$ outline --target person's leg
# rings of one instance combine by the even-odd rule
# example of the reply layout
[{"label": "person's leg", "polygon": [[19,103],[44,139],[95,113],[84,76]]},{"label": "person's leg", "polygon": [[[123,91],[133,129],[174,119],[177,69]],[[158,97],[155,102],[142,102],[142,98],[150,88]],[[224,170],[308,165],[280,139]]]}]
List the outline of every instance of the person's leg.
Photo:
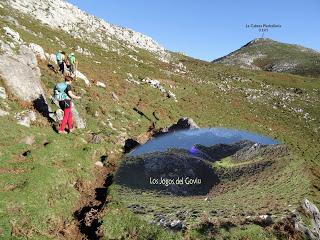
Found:
[{"label": "person's leg", "polygon": [[65,131],[65,127],[68,121],[71,108],[72,107],[64,109],[64,116],[59,129],[59,132],[63,132]]},{"label": "person's leg", "polygon": [[68,126],[69,132],[72,132],[73,130],[73,119],[72,106],[72,102],[70,102],[70,108],[68,120]]},{"label": "person's leg", "polygon": [[64,74],[65,69],[65,65],[64,62],[61,62],[60,67],[62,75],[63,74]]}]

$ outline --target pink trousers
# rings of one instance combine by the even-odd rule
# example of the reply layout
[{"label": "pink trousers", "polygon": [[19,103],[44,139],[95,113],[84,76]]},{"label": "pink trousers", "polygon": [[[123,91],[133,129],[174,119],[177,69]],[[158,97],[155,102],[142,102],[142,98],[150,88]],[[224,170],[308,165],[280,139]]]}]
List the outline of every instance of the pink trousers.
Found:
[{"label": "pink trousers", "polygon": [[62,121],[60,127],[59,131],[65,131],[66,124],[68,124],[68,129],[71,130],[73,126],[72,127],[73,121],[73,116],[71,108],[72,108],[72,103],[70,100],[70,107],[65,109],[64,110],[64,116]]}]

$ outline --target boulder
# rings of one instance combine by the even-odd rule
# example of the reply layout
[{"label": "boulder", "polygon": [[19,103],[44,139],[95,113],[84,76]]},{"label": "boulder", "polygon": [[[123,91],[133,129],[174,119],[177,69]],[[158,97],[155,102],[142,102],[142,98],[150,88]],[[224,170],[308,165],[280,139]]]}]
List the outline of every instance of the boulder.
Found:
[{"label": "boulder", "polygon": [[268,226],[272,224],[273,222],[273,220],[272,215],[268,215],[268,214],[266,215],[260,215],[259,217],[260,221],[263,226]]},{"label": "boulder", "polygon": [[125,142],[123,149],[124,149],[124,153],[128,153],[132,151],[135,148],[141,145],[140,144],[140,143],[135,140],[130,138],[131,139],[126,139]]},{"label": "boulder", "polygon": [[306,215],[310,218],[311,222],[311,227],[310,231],[316,236],[317,236],[317,239],[320,239],[320,214],[319,210],[316,205],[315,205],[307,199],[305,199],[302,204],[302,207]]},{"label": "boulder", "polygon": [[17,43],[21,44],[23,42],[21,38],[20,39],[20,34],[12,29],[8,27],[3,27],[3,31],[4,30],[6,35],[10,37],[11,37],[11,39]]},{"label": "boulder", "polygon": [[162,135],[172,132],[182,130],[192,129],[196,129],[200,127],[193,121],[193,119],[187,117],[183,117],[178,120],[177,123],[171,125],[171,126],[155,131],[152,137],[156,137]]},{"label": "boulder", "polygon": [[57,64],[56,55],[54,54],[49,54],[51,55],[47,54],[46,55],[49,61],[55,64]]},{"label": "boulder", "polygon": [[35,112],[31,110],[26,110],[28,111],[19,112],[21,113],[16,114],[16,118],[18,122],[17,123],[21,125],[26,127],[30,127],[31,123],[35,121],[36,119],[36,114]]},{"label": "boulder", "polygon": [[79,71],[77,70],[75,75],[76,77],[77,78],[82,79],[88,87],[89,86],[91,85],[90,82],[86,76]]},{"label": "boulder", "polygon": [[38,65],[36,56],[30,48],[24,45],[20,45],[19,54],[12,54],[6,53],[0,56],[0,75],[6,85],[11,92],[13,94],[21,100],[29,102],[33,104],[34,108],[51,121],[49,114],[50,110],[46,101],[44,91],[41,85],[41,80],[40,78],[41,74]]},{"label": "boulder", "polygon": [[[72,107],[73,119],[77,128],[82,129],[86,128],[86,121],[80,117],[80,115],[75,106],[74,102],[73,101]],[[56,122],[60,122],[63,118],[63,112],[60,108],[58,101],[53,98],[51,98],[52,102],[58,107],[58,110],[56,112],[54,117],[53,118]]]},{"label": "boulder", "polygon": [[103,167],[103,163],[101,161],[97,161],[96,163],[95,161],[95,166],[102,167]]},{"label": "boulder", "polygon": [[0,58],[0,74],[3,79],[5,83],[13,94],[22,100],[31,102],[42,96],[40,95],[44,96],[44,92],[41,86],[40,79],[40,69],[38,68],[36,56],[31,49],[24,45],[20,47],[20,55],[2,55]]},{"label": "boulder", "polygon": [[36,56],[37,56],[42,60],[46,60],[46,56],[44,51],[42,47],[34,43],[30,43],[29,46],[29,48],[33,51]]},{"label": "boulder", "polygon": [[76,108],[74,104],[73,103],[72,108],[73,118],[78,129],[82,129],[86,128],[86,121],[80,117],[80,115]]},{"label": "boulder", "polygon": [[183,226],[183,223],[179,220],[173,220],[170,224],[170,229],[178,231],[182,230]]},{"label": "boulder", "polygon": [[96,86],[104,88],[106,88],[106,84],[102,82],[98,81],[96,84]]}]

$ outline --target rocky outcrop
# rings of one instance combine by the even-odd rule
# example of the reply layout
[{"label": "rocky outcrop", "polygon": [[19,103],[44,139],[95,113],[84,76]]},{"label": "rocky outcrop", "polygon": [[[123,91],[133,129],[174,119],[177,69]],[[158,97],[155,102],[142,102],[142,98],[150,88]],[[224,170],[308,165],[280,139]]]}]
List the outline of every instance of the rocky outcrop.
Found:
[{"label": "rocky outcrop", "polygon": [[107,50],[109,50],[110,43],[115,39],[125,42],[128,48],[142,48],[157,55],[160,60],[168,62],[170,58],[170,54],[165,51],[166,50],[151,38],[135,31],[110,24],[101,19],[95,17],[84,12],[78,8],[67,2],[62,0],[51,1],[43,0],[5,0],[4,3],[17,10],[31,16],[45,24],[49,25],[50,27],[65,31],[66,32],[81,39],[96,43]]},{"label": "rocky outcrop", "polygon": [[316,205],[315,205],[307,199],[302,202],[301,206],[294,211],[287,217],[276,223],[273,227],[277,234],[282,237],[286,237],[286,239],[297,239],[320,240],[320,215],[319,210]]},{"label": "rocky outcrop", "polygon": [[196,129],[200,127],[193,121],[193,119],[187,117],[183,117],[178,120],[177,123],[173,124],[170,126],[154,131],[152,137],[156,137],[162,135],[176,131],[183,130],[192,129]]},{"label": "rocky outcrop", "polygon": [[42,60],[46,60],[46,56],[44,51],[42,47],[41,46],[34,43],[30,43],[29,46],[29,47],[35,54],[37,56]]},{"label": "rocky outcrop", "polygon": [[31,49],[25,45],[21,45],[19,50],[19,54],[9,53],[4,53],[0,58],[0,75],[4,81],[5,85],[9,88],[10,92],[21,100],[33,103],[33,106],[42,114],[49,119],[49,108],[47,104],[43,88],[42,89],[40,77],[41,75],[39,67],[38,69],[37,59],[35,55]]},{"label": "rocky outcrop", "polygon": [[11,37],[11,39],[15,42],[19,44],[20,44],[24,41],[20,38],[20,34],[17,32],[8,27],[3,27],[3,31],[4,30],[6,35],[10,37]]},{"label": "rocky outcrop", "polygon": [[9,87],[10,91],[20,99],[26,101],[33,101],[45,94],[41,86],[40,79],[40,69],[38,68],[36,56],[31,49],[24,45],[22,45],[18,55],[10,55],[6,54],[1,56],[0,61],[0,74],[4,81],[7,86]]},{"label": "rocky outcrop", "polygon": [[255,143],[250,141],[242,141],[231,144],[217,144],[209,147],[201,145],[195,145],[192,150],[192,154],[206,159],[212,162],[219,160],[237,153],[241,151],[242,149],[247,148],[251,149],[250,148],[255,145]]},{"label": "rocky outcrop", "polygon": [[297,220],[295,223],[295,228],[299,231],[305,234],[308,239],[316,240],[320,240],[320,214],[319,210],[316,205],[315,205],[307,199],[305,199],[301,205],[302,209],[302,212],[305,216],[310,222],[310,228],[308,223],[304,223],[301,218],[297,218]]},{"label": "rocky outcrop", "polygon": [[82,129],[86,128],[86,121],[82,118],[81,117],[79,113],[74,104],[72,106],[72,111],[74,120],[77,127],[77,128]]},{"label": "rocky outcrop", "polygon": [[77,70],[75,74],[75,77],[80,79],[84,81],[87,86],[90,86],[91,84],[87,77],[82,73],[78,70]]}]

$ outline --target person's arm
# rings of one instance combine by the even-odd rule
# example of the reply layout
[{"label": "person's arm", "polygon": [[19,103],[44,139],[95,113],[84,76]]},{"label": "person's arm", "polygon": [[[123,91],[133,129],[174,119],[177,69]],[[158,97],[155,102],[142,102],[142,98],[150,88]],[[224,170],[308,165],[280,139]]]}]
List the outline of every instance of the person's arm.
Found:
[{"label": "person's arm", "polygon": [[74,95],[70,89],[68,92],[68,95],[73,99],[81,99],[81,97],[79,96]]}]

